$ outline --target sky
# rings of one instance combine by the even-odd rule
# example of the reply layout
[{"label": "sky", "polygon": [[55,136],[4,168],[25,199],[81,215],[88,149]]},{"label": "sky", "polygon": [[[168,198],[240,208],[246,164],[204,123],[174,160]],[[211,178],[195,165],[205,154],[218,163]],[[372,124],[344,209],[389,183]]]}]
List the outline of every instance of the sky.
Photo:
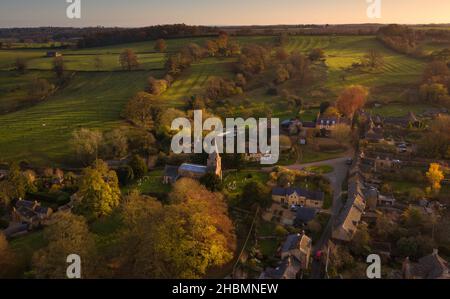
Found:
[{"label": "sky", "polygon": [[[161,24],[183,23],[191,25],[263,25],[286,24],[339,24],[362,23],[396,23],[409,24],[450,23],[450,0],[219,0],[81,0],[81,19],[70,19],[66,17],[67,0],[0,0],[0,27],[72,26],[76,27],[95,26],[106,26],[137,27]],[[366,13],[371,1],[381,1],[381,18],[369,18]]]}]

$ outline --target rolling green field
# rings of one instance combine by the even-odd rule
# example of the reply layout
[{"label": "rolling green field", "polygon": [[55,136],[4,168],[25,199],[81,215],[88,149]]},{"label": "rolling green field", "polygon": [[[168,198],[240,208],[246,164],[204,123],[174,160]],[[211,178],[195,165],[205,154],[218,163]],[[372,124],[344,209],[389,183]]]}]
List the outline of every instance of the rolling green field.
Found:
[{"label": "rolling green field", "polygon": [[[0,116],[0,161],[14,159],[26,159],[41,166],[48,163],[59,165],[70,163],[71,153],[69,142],[73,130],[83,127],[109,129],[116,126],[127,125],[120,119],[120,113],[128,99],[138,91],[144,90],[148,76],[161,77],[165,54],[153,52],[154,41],[77,50],[69,49],[62,51],[68,69],[75,72],[75,76],[66,87],[58,91],[46,101],[15,112]],[[415,84],[420,78],[425,62],[392,51],[386,48],[372,36],[291,36],[285,48],[289,51],[297,50],[306,53],[315,48],[323,48],[326,54],[326,63],[316,63],[313,67],[315,83],[302,88],[294,79],[279,86],[279,89],[287,88],[302,97],[306,104],[315,106],[323,101],[334,101],[339,91],[345,86],[352,84],[361,84],[371,88],[371,99],[387,103],[392,102],[401,103],[404,92],[411,84]],[[52,58],[44,58],[46,49],[0,50],[0,95],[0,108],[7,110],[16,105],[26,96],[27,86],[32,77],[46,78],[50,81],[55,80],[51,71]],[[181,75],[161,98],[165,107],[182,107],[186,99],[200,92],[211,76],[233,77],[232,64],[236,58],[208,58],[195,63]],[[244,113],[249,107],[253,108],[264,107],[272,111],[273,116],[283,118],[291,117],[292,114],[286,100],[281,97],[267,94],[267,75],[263,75],[260,86],[228,100],[229,104],[225,109],[229,114]],[[381,69],[374,72],[367,72],[351,69],[352,64],[358,62],[371,49],[378,49],[383,55],[386,63]],[[125,48],[130,48],[137,52],[141,63],[141,70],[130,72],[120,70],[118,55]],[[211,37],[167,40],[169,52],[175,51],[192,42],[202,45]],[[30,68],[35,69],[22,76],[13,71],[6,71],[13,64],[16,57],[26,57]],[[241,44],[251,43],[273,44],[275,37],[271,36],[236,37]],[[316,113],[315,109],[306,111],[305,117],[313,119]],[[94,57],[99,57],[103,63],[98,70],[94,62]],[[400,104],[394,115],[407,111],[402,109]],[[385,114],[389,114],[389,106],[383,106]],[[271,68],[267,74],[271,75]],[[250,110],[246,113],[254,113]]]},{"label": "rolling green field", "polygon": [[78,128],[83,127],[106,129],[116,126],[121,125],[120,114],[127,100],[137,92],[144,88],[149,72],[134,72],[86,73],[77,73],[68,86],[43,103],[16,112],[1,116],[0,137],[1,159],[26,159],[38,164],[43,164],[51,161],[56,164],[63,164],[70,152],[69,140],[73,131]]}]

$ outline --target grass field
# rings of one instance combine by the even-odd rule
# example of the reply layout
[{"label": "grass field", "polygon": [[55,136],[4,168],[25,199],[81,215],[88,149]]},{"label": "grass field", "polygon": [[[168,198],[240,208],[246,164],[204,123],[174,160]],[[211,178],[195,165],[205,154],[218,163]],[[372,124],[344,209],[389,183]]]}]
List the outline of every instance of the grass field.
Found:
[{"label": "grass field", "polygon": [[137,92],[144,89],[149,72],[133,72],[103,73],[77,73],[66,88],[58,92],[48,100],[38,105],[9,114],[0,116],[0,146],[2,153],[1,159],[26,159],[38,164],[46,163],[51,161],[57,164],[63,164],[71,150],[69,144],[70,137],[73,131],[81,127],[107,129],[121,124],[120,114],[127,100]]}]

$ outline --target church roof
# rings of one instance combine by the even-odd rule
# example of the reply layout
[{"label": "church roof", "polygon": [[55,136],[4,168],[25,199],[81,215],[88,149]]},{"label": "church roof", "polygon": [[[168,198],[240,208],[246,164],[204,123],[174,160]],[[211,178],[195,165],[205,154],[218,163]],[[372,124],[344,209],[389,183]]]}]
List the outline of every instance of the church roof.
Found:
[{"label": "church roof", "polygon": [[179,167],[179,171],[184,171],[196,173],[202,174],[206,174],[208,171],[207,166],[206,166],[195,164],[184,163]]}]

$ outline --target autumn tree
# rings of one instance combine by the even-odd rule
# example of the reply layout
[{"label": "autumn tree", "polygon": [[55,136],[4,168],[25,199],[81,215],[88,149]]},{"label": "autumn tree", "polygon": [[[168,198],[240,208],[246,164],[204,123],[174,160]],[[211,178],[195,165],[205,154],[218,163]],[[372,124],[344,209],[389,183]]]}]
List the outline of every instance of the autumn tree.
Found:
[{"label": "autumn tree", "polygon": [[153,95],[158,96],[165,92],[168,88],[170,84],[165,80],[164,79],[158,80],[156,79],[152,76],[151,75],[148,79],[148,92]]},{"label": "autumn tree", "polygon": [[227,207],[220,194],[209,192],[195,181],[188,179],[181,179],[190,181],[193,185],[192,191],[182,194],[181,201],[175,204],[163,206],[156,200],[134,192],[125,198],[122,210],[124,226],[121,236],[121,262],[119,275],[126,277],[143,278],[179,278],[190,279],[203,277],[210,267],[223,265],[231,260],[236,245],[233,225],[227,214]]},{"label": "autumn tree", "polygon": [[384,239],[388,237],[392,232],[394,229],[394,224],[392,220],[384,213],[382,214],[377,216],[376,224],[375,229],[377,235]]},{"label": "autumn tree", "polygon": [[205,47],[207,52],[209,56],[214,57],[216,56],[219,51],[219,47],[217,43],[218,42],[216,42],[212,40],[208,40],[206,43]]},{"label": "autumn tree", "polygon": [[60,57],[55,57],[53,61],[53,70],[58,78],[60,79],[63,78],[65,70],[65,64],[63,58],[64,57],[58,56]]},{"label": "autumn tree", "polygon": [[280,65],[277,66],[275,73],[276,77],[275,79],[275,83],[280,84],[290,79],[290,75],[288,70],[287,70],[285,66],[280,64]]},{"label": "autumn tree", "polygon": [[241,54],[238,59],[236,66],[237,72],[241,73],[248,78],[252,77],[252,76],[260,73],[266,69],[270,61],[270,53],[267,49],[260,45],[254,44],[250,44],[245,46],[241,50]]},{"label": "autumn tree", "polygon": [[123,129],[117,128],[111,131],[107,132],[103,135],[102,151],[105,156],[113,158],[123,158],[128,152],[128,139]]},{"label": "autumn tree", "polygon": [[34,78],[30,84],[29,88],[28,93],[30,97],[38,99],[42,99],[49,95],[55,88],[55,86],[48,81],[48,80],[40,78]]},{"label": "autumn tree", "polygon": [[275,54],[275,58],[280,61],[285,61],[289,58],[289,54],[286,49],[285,49],[281,47],[279,48],[277,48]]},{"label": "autumn tree", "polygon": [[438,83],[448,86],[450,78],[450,70],[447,65],[444,61],[436,60],[431,62],[425,67],[423,74],[423,82],[426,83]]},{"label": "autumn tree", "polygon": [[450,148],[450,130],[448,129],[450,126],[450,116],[444,115],[436,118],[432,121],[427,132],[423,136],[419,143],[419,151],[425,156],[433,158],[444,158],[449,157],[448,152]]},{"label": "autumn tree", "polygon": [[27,191],[32,191],[28,189],[28,183],[26,178],[22,172],[18,163],[16,162],[12,162],[9,167],[8,175],[6,180],[2,181],[1,195],[5,204],[8,205],[11,200],[17,199],[21,198],[24,199]]},{"label": "autumn tree", "polygon": [[369,233],[367,224],[361,222],[358,226],[357,230],[351,242],[351,243],[350,247],[352,252],[357,255],[364,255],[369,252],[370,252],[370,246],[371,238]]},{"label": "autumn tree", "polygon": [[323,116],[333,118],[339,118],[341,116],[337,108],[333,106],[331,106],[327,108],[323,114]]},{"label": "autumn tree", "polygon": [[182,54],[183,52],[185,56],[190,56],[194,62],[197,61],[203,57],[204,57],[205,50],[197,44],[195,43],[189,43],[186,47],[182,48]]},{"label": "autumn tree", "polygon": [[83,175],[81,179],[78,194],[80,201],[75,210],[91,219],[106,216],[111,214],[114,209],[119,205],[121,194],[118,184],[118,179],[115,171],[109,169],[107,164],[101,160],[96,160],[92,166],[88,167],[83,170]]},{"label": "autumn tree", "polygon": [[431,103],[438,104],[442,101],[447,97],[448,97],[448,90],[445,85],[437,83],[433,83],[431,84],[425,84],[421,85],[420,90],[420,95],[421,99],[427,102]]},{"label": "autumn tree", "polygon": [[290,63],[293,67],[291,76],[295,75],[296,76],[300,79],[302,83],[307,79],[310,73],[310,62],[308,58],[300,52],[297,51],[292,53],[289,59]]},{"label": "autumn tree", "polygon": [[53,218],[52,224],[44,230],[44,239],[48,245],[34,253],[32,260],[32,272],[36,278],[44,279],[66,279],[67,263],[67,257],[72,254],[77,254],[81,257],[82,278],[91,278],[94,276],[95,250],[94,238],[90,232],[86,221],[82,216],[78,216],[71,213],[57,213]]},{"label": "autumn tree", "polygon": [[97,130],[93,130],[85,128],[83,128],[73,131],[71,143],[78,157],[83,163],[88,164],[92,162],[97,156],[98,158],[99,149],[101,145],[103,138],[102,133]]},{"label": "autumn tree", "polygon": [[255,204],[261,206],[259,207],[265,208],[269,206],[271,202],[270,192],[266,186],[259,182],[251,181],[244,186],[241,198],[242,198],[242,202],[244,206],[249,207]]},{"label": "autumn tree", "polygon": [[319,48],[314,48],[316,49],[312,49],[309,54],[308,57],[311,61],[316,61],[324,58],[325,56],[325,54],[323,50]]},{"label": "autumn tree", "polygon": [[163,39],[158,39],[157,41],[156,39],[155,45],[154,47],[155,51],[162,53],[166,51],[167,49],[167,45],[165,40]]},{"label": "autumn tree", "polygon": [[127,120],[138,126],[147,129],[153,128],[154,121],[157,117],[160,111],[157,105],[156,100],[153,96],[147,93],[143,92],[139,92],[132,98],[128,101],[126,105],[124,110],[123,115]]},{"label": "autumn tree", "polygon": [[119,57],[119,61],[123,69],[130,71],[134,69],[137,69],[139,66],[138,58],[134,51],[130,49],[126,49],[121,53]]},{"label": "autumn tree", "polygon": [[282,33],[277,36],[277,46],[283,47],[287,45],[289,41],[289,37],[287,33],[285,32]]},{"label": "autumn tree", "polygon": [[383,66],[384,64],[384,59],[382,55],[378,50],[372,49],[371,49],[364,56],[362,61],[364,65],[374,69],[377,69]]},{"label": "autumn tree", "polygon": [[367,99],[368,94],[369,94],[368,90],[364,87],[359,85],[353,85],[344,89],[341,93],[336,103],[336,106],[339,112],[352,119],[356,111],[363,107]]},{"label": "autumn tree", "polygon": [[216,174],[212,173],[207,173],[200,179],[200,183],[205,186],[208,190],[214,192],[221,191],[223,187],[222,184],[222,180]]},{"label": "autumn tree", "polygon": [[14,253],[10,247],[6,238],[4,234],[0,231],[0,279],[3,278],[13,278],[16,266],[17,266],[15,262],[16,258],[15,254]]},{"label": "autumn tree", "polygon": [[428,173],[427,171],[426,176],[429,182],[430,182],[431,188],[434,192],[439,192],[441,188],[441,183],[444,178],[444,174],[439,163],[432,163],[429,168]]},{"label": "autumn tree", "polygon": [[148,170],[147,167],[147,165],[144,159],[138,155],[133,155],[132,159],[130,160],[129,165],[133,170],[134,177],[137,178],[141,178],[145,176]]},{"label": "autumn tree", "polygon": [[24,74],[26,72],[27,68],[27,61],[22,57],[17,57],[15,61],[15,67],[17,71],[21,74]]}]

